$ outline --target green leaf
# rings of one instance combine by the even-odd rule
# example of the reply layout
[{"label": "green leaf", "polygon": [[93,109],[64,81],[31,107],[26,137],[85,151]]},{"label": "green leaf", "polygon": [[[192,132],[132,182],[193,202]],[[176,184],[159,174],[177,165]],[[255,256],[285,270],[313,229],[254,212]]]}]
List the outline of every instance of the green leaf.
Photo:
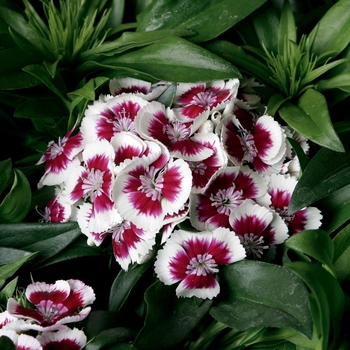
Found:
[{"label": "green leaf", "polygon": [[0,348],[3,350],[16,350],[16,348],[14,344],[10,338],[4,335],[3,335],[1,336],[0,337]]},{"label": "green leaf", "polygon": [[243,48],[228,41],[222,40],[216,40],[204,44],[203,47],[208,50],[230,62],[243,72],[253,77],[255,77],[261,82],[265,82],[269,84],[271,74],[267,66],[267,65],[245,51]]},{"label": "green leaf", "polygon": [[339,89],[348,92],[350,92],[350,73],[346,72],[332,77],[328,79],[325,79],[318,81],[316,87],[318,91],[322,91],[332,89]]},{"label": "green leaf", "polygon": [[71,99],[73,99],[78,96],[79,96],[86,99],[87,100],[91,101],[95,100],[95,90],[109,80],[107,77],[97,77],[92,79],[91,79],[82,87],[72,92],[69,92],[68,95]]},{"label": "green leaf", "polygon": [[270,116],[274,116],[277,112],[278,110],[283,104],[284,103],[290,99],[289,97],[286,98],[282,95],[278,93],[271,96],[272,97],[268,100],[267,109],[267,110]]},{"label": "green leaf", "polygon": [[8,223],[4,224],[0,224],[0,246],[4,247],[8,247],[21,249],[25,247],[50,238],[58,236],[66,232],[73,231],[78,228],[77,222],[68,222],[66,223],[18,223],[14,224]]},{"label": "green leaf", "polygon": [[[327,51],[331,51],[336,52],[335,56],[345,49],[349,42],[350,38],[348,34],[350,30],[350,11],[349,13],[350,0],[340,0],[335,3],[320,20],[308,36],[316,35],[311,49],[314,54],[318,56]],[[323,60],[325,61],[330,57],[324,57]]]},{"label": "green leaf", "polygon": [[174,98],[176,93],[177,86],[174,82],[174,84],[172,84],[158,97],[157,101],[170,108],[172,106]]},{"label": "green leaf", "polygon": [[296,26],[293,12],[289,1],[284,1],[283,4],[281,15],[279,28],[278,35],[278,52],[279,54],[283,54],[284,50],[284,45],[286,38],[294,42],[297,42],[297,39]]},{"label": "green leaf", "polygon": [[322,230],[307,230],[291,236],[284,242],[285,246],[289,248],[302,254],[305,254],[321,262],[326,265],[332,270],[333,261],[334,247],[330,237],[328,233]]},{"label": "green leaf", "polygon": [[0,196],[6,188],[10,185],[13,180],[12,168],[12,164],[11,159],[7,159],[0,162]]},{"label": "green leaf", "polygon": [[293,329],[311,338],[312,332],[312,322],[308,304],[308,292],[301,280],[292,273],[286,269],[277,265],[256,261],[244,260],[223,268],[220,274],[222,287],[218,303],[210,309],[210,314],[218,321],[242,331],[257,327],[285,327]]},{"label": "green leaf", "polygon": [[111,287],[110,294],[109,303],[108,307],[109,311],[119,311],[122,306],[129,295],[132,289],[140,278],[144,275],[145,271],[149,268],[153,261],[154,260],[150,260],[143,264],[131,267],[128,271],[120,270]]},{"label": "green leaf", "polygon": [[308,162],[308,158],[301,146],[297,141],[291,138],[287,137],[287,139],[294,151],[298,158],[300,166],[301,173],[303,173]]},{"label": "green leaf", "polygon": [[312,295],[311,304],[314,311],[313,317],[322,345],[319,349],[329,349],[333,347],[327,342],[330,340],[330,336],[333,335],[333,343],[336,341],[340,333],[340,327],[345,305],[344,294],[337,280],[328,272],[319,265],[313,263],[303,262],[295,262],[291,263],[285,264],[286,267],[302,279],[311,291]]},{"label": "green leaf", "polygon": [[340,282],[346,281],[350,281],[350,225],[346,225],[333,239],[334,249],[334,270],[337,277]]},{"label": "green leaf", "polygon": [[31,191],[29,182],[24,174],[18,169],[14,169],[14,178],[12,186],[10,190],[3,200],[0,205],[0,222],[19,222],[23,220],[27,214],[30,208],[31,200]]},{"label": "green leaf", "polygon": [[5,305],[7,304],[7,300],[12,297],[16,290],[18,279],[18,277],[17,277],[13,279],[13,280],[6,284],[6,286],[1,290],[0,295],[0,305]]},{"label": "green leaf", "polygon": [[147,313],[144,325],[137,336],[133,345],[139,350],[147,349],[148,350],[165,348],[169,348],[176,344],[186,337],[187,334],[191,332],[198,323],[207,313],[213,301],[207,300],[204,301],[198,306],[194,298],[177,298],[175,294],[175,290],[174,286],[166,286],[159,281],[157,281],[149,287],[145,293],[145,300],[147,304]]},{"label": "green leaf", "polygon": [[[203,42],[214,38],[221,34],[246,17],[266,2],[266,0],[251,0],[248,2],[243,2],[239,0],[207,0],[197,1],[177,0],[173,1],[165,0],[152,1],[150,6],[141,14],[137,18],[139,31],[153,31],[168,28],[182,28],[190,30],[197,33],[189,38],[192,42]],[[211,24],[216,17],[215,25]]]},{"label": "green leaf", "polygon": [[98,334],[92,341],[88,343],[84,349],[89,350],[99,350],[107,346],[112,344],[121,342],[131,340],[135,337],[136,331],[130,328],[124,327],[117,327],[115,328],[107,329]]},{"label": "green leaf", "polygon": [[37,78],[23,71],[21,69],[31,63],[39,61],[37,57],[30,53],[28,53],[17,47],[12,47],[4,50],[0,50],[0,90],[7,90],[29,88],[41,84],[41,81]]},{"label": "green leaf", "polygon": [[190,82],[207,81],[219,79],[238,78],[242,76],[236,68],[226,61],[204,49],[184,39],[176,37],[169,37],[156,43],[137,50],[116,57],[105,59],[101,64],[119,67],[119,66],[141,71],[151,75],[159,79],[175,82]]},{"label": "green leaf", "polygon": [[322,146],[338,152],[344,152],[344,148],[335,131],[329,116],[327,102],[322,94],[313,89],[309,89],[298,99],[298,106],[290,102],[286,102],[280,107],[279,112],[280,116],[284,119],[287,124],[296,131],[310,140]]},{"label": "green leaf", "polygon": [[[336,152],[326,148],[322,148],[309,162],[302,176],[298,182],[293,192],[288,210],[291,214],[321,199],[346,186],[350,183],[350,153],[348,152],[342,153]],[[345,146],[348,146],[348,142],[342,137]]]},{"label": "green leaf", "polygon": [[12,262],[30,254],[30,252],[18,249],[11,248],[5,247],[0,247],[0,265],[3,265]]},{"label": "green leaf", "polygon": [[0,267],[0,280],[5,280],[10,277],[25,263],[31,259],[39,253],[35,252],[33,253],[28,255],[15,261]]}]

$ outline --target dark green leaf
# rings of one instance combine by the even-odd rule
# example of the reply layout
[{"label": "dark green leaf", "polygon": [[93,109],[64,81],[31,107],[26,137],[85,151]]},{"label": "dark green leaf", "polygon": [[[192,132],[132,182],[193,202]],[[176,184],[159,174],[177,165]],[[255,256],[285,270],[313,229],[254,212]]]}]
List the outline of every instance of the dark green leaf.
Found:
[{"label": "dark green leaf", "polygon": [[58,236],[67,232],[76,230],[78,226],[77,222],[69,222],[65,223],[34,223],[0,224],[0,246],[4,247],[8,247],[21,249],[25,247],[50,238]]},{"label": "dark green leaf", "polygon": [[308,304],[308,292],[301,280],[292,273],[286,269],[277,265],[256,261],[244,260],[223,268],[221,272],[222,295],[220,297],[220,301],[210,310],[210,314],[218,321],[242,331],[257,327],[287,327],[295,330],[311,338],[312,332],[312,322]]},{"label": "dark green leaf", "polygon": [[[137,18],[139,31],[153,31],[168,28],[182,28],[190,30],[197,34],[188,39],[194,42],[203,42],[215,38],[250,14],[267,1],[265,0],[251,0],[248,2],[243,2],[239,0],[206,0],[198,1],[176,0],[174,1],[165,0],[153,1],[151,5],[141,14]],[[212,24],[215,17],[215,25]]]},{"label": "dark green leaf", "polygon": [[3,350],[16,350],[16,348],[14,344],[10,338],[6,336],[2,335],[4,336],[0,336],[0,348]]},{"label": "dark green leaf", "polygon": [[328,342],[333,334],[333,342],[336,341],[340,333],[340,325],[344,310],[345,305],[344,294],[337,280],[328,272],[319,265],[313,263],[301,262],[293,262],[285,265],[285,267],[289,269],[302,279],[312,292],[313,300],[312,304],[315,309],[315,314],[313,316],[317,331],[322,342],[320,349],[327,349],[332,348]]},{"label": "dark green leaf", "polygon": [[4,280],[10,277],[25,263],[37,255],[37,252],[35,252],[20,259],[0,267],[0,281],[3,280]]},{"label": "dark green leaf", "polygon": [[3,265],[14,261],[26,256],[30,254],[30,253],[31,252],[18,249],[4,247],[0,247],[0,265]]},{"label": "dark green leaf", "polygon": [[230,62],[243,72],[257,79],[262,83],[265,82],[269,83],[271,74],[267,66],[267,65],[245,51],[242,47],[229,42],[224,40],[217,40],[210,42],[203,45],[204,48],[212,52]]},{"label": "dark green leaf", "polygon": [[176,93],[177,86],[175,83],[171,85],[158,97],[157,101],[170,108],[172,106],[174,98]]},{"label": "dark green leaf", "polygon": [[[302,176],[298,182],[293,193],[289,206],[289,212],[293,213],[315,202],[320,199],[325,197],[342,188],[350,183],[350,152],[341,153],[330,150],[326,148],[323,148],[310,160]],[[342,137],[345,146],[347,147],[348,143],[344,137]]]},{"label": "dark green leaf", "polygon": [[334,270],[337,277],[339,281],[350,281],[350,225],[348,225],[340,231],[333,239],[334,249]]},{"label": "dark green leaf", "polygon": [[119,311],[122,306],[129,295],[132,289],[140,278],[144,275],[145,272],[149,267],[152,264],[153,260],[150,260],[143,264],[134,266],[127,271],[120,270],[111,287],[110,294],[108,311]]},{"label": "dark green leaf", "polygon": [[111,0],[108,5],[108,9],[110,9],[111,13],[109,17],[105,27],[106,29],[115,27],[121,24],[122,24],[124,13],[125,4],[125,0]]},{"label": "dark green leaf", "polygon": [[328,79],[321,80],[317,82],[317,86],[316,87],[318,91],[322,91],[332,89],[339,89],[348,92],[350,92],[350,73],[345,72],[347,73],[338,74]]},{"label": "dark green leaf", "polygon": [[31,200],[31,191],[29,182],[24,174],[18,169],[14,169],[14,178],[12,186],[10,190],[7,194],[3,200],[0,205],[0,222],[20,222],[24,219],[28,212],[30,208]]},{"label": "dark green leaf", "polygon": [[278,93],[271,96],[271,97],[268,101],[267,108],[269,115],[274,116],[277,112],[278,110],[283,104],[284,103],[290,99],[289,97],[286,98],[282,95]]},{"label": "dark green leaf", "polygon": [[144,72],[153,76],[159,79],[175,82],[190,82],[207,81],[220,79],[237,78],[241,76],[238,70],[228,62],[204,49],[183,39],[176,37],[170,37],[156,43],[132,52],[104,60],[101,64],[119,67],[124,67]]},{"label": "dark green leaf", "polygon": [[198,323],[207,313],[213,301],[205,300],[198,306],[193,298],[177,298],[175,294],[175,287],[166,286],[159,281],[157,281],[146,290],[145,295],[145,300],[147,304],[147,313],[144,326],[139,333],[133,345],[140,350],[145,349],[150,350],[154,349],[169,348],[182,340]]},{"label": "dark green leaf", "polygon": [[312,89],[308,89],[299,100],[297,105],[287,101],[280,107],[279,112],[280,116],[296,131],[310,140],[320,145],[338,152],[344,152],[344,148],[338,136],[335,132],[329,116],[327,103],[323,95]]},{"label": "dark green leaf", "polygon": [[0,196],[6,188],[12,183],[13,179],[12,168],[12,164],[11,159],[7,159],[0,162]]},{"label": "dark green leaf", "polygon": [[123,327],[116,327],[118,328],[113,328],[105,330],[100,333],[90,342],[86,345],[85,350],[99,350],[109,345],[120,342],[131,340],[136,336],[136,331],[129,328]]},{"label": "dark green leaf", "polygon": [[18,280],[18,276],[12,280],[8,283],[6,285],[1,291],[0,294],[0,305],[5,305],[7,304],[7,300],[12,297],[16,289]]},{"label": "dark green leaf", "polygon": [[287,139],[294,151],[298,158],[300,166],[301,173],[303,173],[306,166],[308,162],[308,160],[307,156],[304,152],[304,151],[300,145],[297,141],[291,138],[287,137]]},{"label": "dark green leaf", "polygon": [[289,248],[302,254],[305,254],[325,264],[331,269],[333,264],[334,247],[328,233],[322,230],[307,230],[293,235],[286,240],[284,244]]},{"label": "dark green leaf", "polygon": [[[318,56],[327,51],[333,51],[338,54],[348,45],[350,38],[348,34],[350,30],[350,12],[348,11],[350,4],[350,0],[340,0],[333,5],[330,9],[321,19],[311,32],[310,35],[316,34],[314,42],[312,46],[312,53]],[[324,57],[324,62],[328,57]]]}]

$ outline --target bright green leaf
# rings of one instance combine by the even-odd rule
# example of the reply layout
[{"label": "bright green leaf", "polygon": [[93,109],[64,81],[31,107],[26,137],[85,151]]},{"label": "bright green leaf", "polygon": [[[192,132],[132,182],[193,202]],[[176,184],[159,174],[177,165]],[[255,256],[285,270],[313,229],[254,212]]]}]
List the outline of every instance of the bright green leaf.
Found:
[{"label": "bright green leaf", "polygon": [[0,205],[0,222],[19,222],[23,220],[27,214],[30,208],[31,200],[31,191],[29,182],[24,174],[18,169],[14,169],[14,180],[11,188],[3,200]]},{"label": "bright green leaf", "polygon": [[[350,14],[349,10],[350,4],[350,0],[339,0],[330,9],[321,19],[309,35],[313,35],[316,33],[312,48],[313,53],[318,56],[327,51],[333,51],[339,54],[348,45],[350,38],[348,34],[350,30]],[[328,58],[324,57],[324,61]]]},{"label": "bright green leaf", "polygon": [[285,268],[277,265],[256,261],[244,260],[223,268],[220,274],[222,287],[220,298],[215,306],[210,310],[210,314],[218,321],[224,323],[230,327],[243,331],[256,327],[285,327],[293,329],[311,338],[312,332],[312,322],[308,304],[308,292],[301,280]]},{"label": "bright green leaf", "polygon": [[[194,42],[203,42],[215,38],[253,12],[266,2],[266,0],[252,0],[245,2],[238,0],[207,0],[197,1],[177,0],[173,1],[165,0],[153,1],[151,5],[141,14],[137,18],[139,31],[153,31],[168,28],[182,28],[190,30],[197,33],[188,39]],[[215,25],[213,25],[212,21],[215,21]]]},{"label": "bright green leaf", "polygon": [[0,267],[0,280],[4,280],[10,277],[25,263],[31,259],[39,253],[35,252],[31,254],[21,258],[15,261]]},{"label": "bright green leaf", "polygon": [[268,100],[267,109],[268,113],[270,116],[274,116],[277,112],[278,110],[283,104],[284,103],[290,99],[289,97],[286,98],[282,95],[278,93],[271,96],[272,97]]},{"label": "bright green leaf", "polygon": [[338,75],[336,75],[328,79],[321,80],[317,82],[317,86],[316,87],[318,91],[322,91],[332,89],[339,89],[348,92],[350,92],[350,73],[346,72]]},{"label": "bright green leaf", "polygon": [[310,140],[320,145],[338,152],[344,152],[344,148],[338,136],[335,132],[329,116],[327,103],[323,95],[312,89],[308,89],[300,98],[297,105],[287,101],[280,107],[279,112],[280,115],[288,125],[296,131]]},{"label": "bright green leaf", "polygon": [[105,59],[101,64],[119,66],[141,71],[163,80],[175,82],[190,82],[207,81],[219,79],[237,78],[241,77],[240,72],[233,66],[225,60],[196,45],[178,37],[169,37],[156,43],[137,50],[116,57]]},{"label": "bright green leaf", "polygon": [[7,300],[11,297],[12,297],[16,290],[18,280],[18,276],[16,277],[8,283],[6,285],[0,292],[0,306],[1,304],[5,305],[7,304]]},{"label": "bright green leaf", "polygon": [[293,12],[289,1],[284,1],[283,4],[278,34],[278,53],[281,54],[283,53],[285,38],[294,42],[297,42],[297,39],[296,26]]}]

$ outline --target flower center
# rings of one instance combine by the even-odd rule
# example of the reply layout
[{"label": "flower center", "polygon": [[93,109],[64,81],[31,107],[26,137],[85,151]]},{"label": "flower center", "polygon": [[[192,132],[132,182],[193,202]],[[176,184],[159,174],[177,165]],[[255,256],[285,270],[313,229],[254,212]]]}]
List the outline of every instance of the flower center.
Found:
[{"label": "flower center", "polygon": [[234,184],[233,187],[231,187],[227,189],[221,189],[214,195],[213,193],[210,198],[212,202],[212,204],[211,205],[216,207],[217,211],[221,214],[230,215],[230,214],[233,210],[234,209],[243,202],[242,197],[242,191],[236,191]]},{"label": "flower center", "polygon": [[247,254],[247,256],[252,255],[257,258],[261,258],[264,249],[268,249],[269,245],[264,245],[264,237],[262,236],[258,236],[252,233],[245,233],[244,236],[239,236],[241,243],[245,249]]},{"label": "flower center", "polygon": [[190,128],[184,124],[179,122],[176,122],[171,125],[170,124],[166,125],[163,129],[163,131],[168,137],[172,145],[178,141],[185,140],[190,136]]},{"label": "flower center", "polygon": [[254,140],[254,136],[242,129],[239,129],[237,132],[244,154],[243,160],[245,160],[248,162],[252,162],[254,158],[256,158],[258,154],[258,152],[256,148]]},{"label": "flower center", "polygon": [[219,271],[217,267],[217,265],[211,254],[207,253],[203,254],[199,254],[191,259],[188,265],[187,264],[187,269],[186,274],[195,274],[198,276],[206,276],[209,274],[213,274],[218,272]]},{"label": "flower center", "polygon": [[84,192],[84,197],[85,199],[89,197],[90,197],[93,202],[97,196],[98,197],[102,192],[102,186],[104,182],[103,175],[104,177],[104,172],[99,169],[91,169],[89,173],[88,174],[87,178],[84,178],[83,181],[82,188]]},{"label": "flower center", "polygon": [[50,300],[43,300],[43,302],[42,300],[38,306],[37,304],[38,310],[42,315],[44,320],[43,319],[42,325],[50,325],[55,323],[59,317],[66,313],[68,311],[67,307],[60,303],[58,304],[55,303]]},{"label": "flower center", "polygon": [[204,176],[202,175],[206,175],[205,174],[207,167],[204,163],[196,162],[188,162],[189,165],[192,172]]},{"label": "flower center", "polygon": [[157,177],[153,177],[149,174],[145,175],[141,175],[139,178],[141,182],[141,186],[138,187],[138,190],[144,193],[148,197],[152,199],[152,201],[159,201],[161,196],[161,192],[163,188],[163,176],[161,175]]},{"label": "flower center", "polygon": [[204,91],[206,92],[201,92],[194,96],[192,100],[193,104],[197,105],[204,108],[209,107],[212,105],[216,102],[216,98],[215,94],[211,91]]},{"label": "flower center", "polygon": [[65,140],[61,140],[61,139],[59,136],[58,143],[52,142],[50,145],[50,154],[49,159],[53,159],[55,158],[62,153],[64,148],[65,142]]}]

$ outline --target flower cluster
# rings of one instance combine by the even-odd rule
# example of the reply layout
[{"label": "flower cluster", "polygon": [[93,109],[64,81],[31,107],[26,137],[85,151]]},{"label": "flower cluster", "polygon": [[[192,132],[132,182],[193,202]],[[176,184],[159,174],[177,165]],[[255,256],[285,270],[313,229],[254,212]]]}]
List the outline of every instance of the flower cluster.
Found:
[{"label": "flower cluster", "polygon": [[[6,336],[11,339],[16,346],[16,349],[41,350],[50,349],[66,349],[79,350],[85,347],[87,339],[83,331],[76,328],[71,329],[65,324],[81,321],[87,317],[91,309],[88,305],[92,304],[95,299],[95,295],[91,287],[85,285],[81,280],[59,280],[52,284],[47,284],[43,282],[36,282],[27,286],[25,294],[30,306],[26,307],[13,298],[8,299],[7,310],[0,314],[0,336]],[[35,338],[33,331],[39,332]]]},{"label": "flower cluster", "polygon": [[[111,236],[113,251],[116,260],[125,271],[134,263],[141,263],[150,258],[155,250],[157,234],[163,247],[158,251],[155,268],[158,277],[166,284],[180,283],[177,290],[177,296],[212,298],[220,292],[215,276],[219,265],[226,265],[245,258],[262,258],[271,246],[282,243],[292,234],[308,229],[320,228],[322,216],[317,208],[305,208],[292,215],[288,214],[287,208],[298,177],[298,160],[286,138],[292,137],[307,150],[307,141],[269,116],[259,97],[253,90],[255,82],[250,79],[233,79],[203,83],[179,83],[159,82],[155,84],[131,78],[118,78],[110,81],[110,94],[104,95],[88,107],[78,132],[73,135],[74,129],[57,142],[52,142],[38,163],[45,163],[45,171],[38,186],[55,186],[56,194],[48,204],[43,215],[44,220],[52,222],[77,221],[83,234],[88,237],[88,243],[99,246],[107,236]],[[179,228],[186,219],[193,228],[189,232]]]}]

